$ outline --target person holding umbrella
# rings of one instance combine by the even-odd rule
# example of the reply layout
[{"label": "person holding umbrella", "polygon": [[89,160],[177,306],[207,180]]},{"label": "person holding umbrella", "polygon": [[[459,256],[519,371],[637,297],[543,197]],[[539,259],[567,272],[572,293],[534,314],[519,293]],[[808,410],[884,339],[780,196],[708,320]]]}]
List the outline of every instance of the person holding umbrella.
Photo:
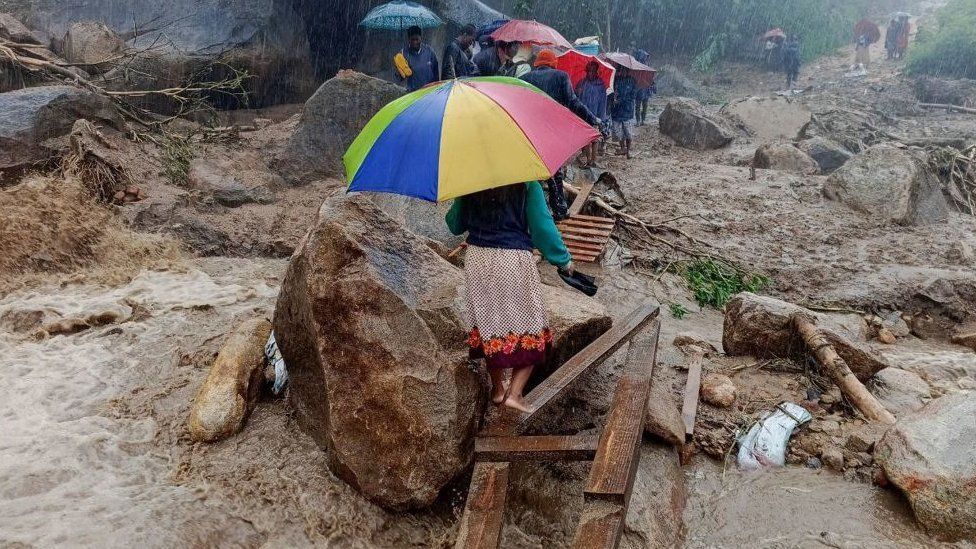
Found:
[{"label": "person holding umbrella", "polygon": [[619,154],[625,155],[627,159],[631,159],[631,151],[637,94],[638,93],[636,79],[632,76],[629,68],[622,66],[618,70],[614,84],[613,103],[611,109],[611,118],[614,133],[619,142]]},{"label": "person holding umbrella", "polygon": [[476,26],[469,24],[464,27],[459,35],[446,46],[443,57],[443,66],[440,80],[477,76],[479,72],[477,65],[471,59],[471,47],[475,41]]},{"label": "person holding umbrella", "polygon": [[430,83],[438,80],[439,68],[437,57],[432,48],[423,42],[422,31],[419,26],[412,26],[407,30],[408,44],[394,57],[395,73],[401,83],[404,83],[408,91],[415,91]]}]

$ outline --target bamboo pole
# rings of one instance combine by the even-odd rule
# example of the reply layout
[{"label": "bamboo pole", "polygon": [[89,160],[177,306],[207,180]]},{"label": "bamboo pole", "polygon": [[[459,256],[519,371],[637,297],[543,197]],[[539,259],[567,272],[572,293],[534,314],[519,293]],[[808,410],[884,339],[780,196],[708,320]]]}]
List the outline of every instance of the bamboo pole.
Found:
[{"label": "bamboo pole", "polygon": [[868,419],[888,424],[894,424],[896,419],[888,410],[884,408],[856,377],[844,360],[840,357],[824,334],[808,319],[801,315],[794,315],[792,319],[794,326],[810,351],[824,370],[838,386],[851,403]]}]

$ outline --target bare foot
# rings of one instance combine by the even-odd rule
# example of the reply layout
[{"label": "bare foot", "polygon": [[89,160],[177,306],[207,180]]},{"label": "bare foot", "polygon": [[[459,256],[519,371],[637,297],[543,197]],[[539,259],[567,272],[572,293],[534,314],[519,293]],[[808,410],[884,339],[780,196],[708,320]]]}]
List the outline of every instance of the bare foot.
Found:
[{"label": "bare foot", "polygon": [[492,389],[491,400],[495,405],[501,405],[505,401],[505,397],[507,390],[507,385],[504,384]]},{"label": "bare foot", "polygon": [[522,397],[510,396],[504,401],[504,405],[514,409],[525,413],[529,412],[529,409],[525,403]]}]

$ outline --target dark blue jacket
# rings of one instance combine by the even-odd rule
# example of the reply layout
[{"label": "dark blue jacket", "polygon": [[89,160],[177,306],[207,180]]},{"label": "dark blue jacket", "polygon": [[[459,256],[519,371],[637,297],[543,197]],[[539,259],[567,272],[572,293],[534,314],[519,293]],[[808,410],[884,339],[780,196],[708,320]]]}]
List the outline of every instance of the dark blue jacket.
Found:
[{"label": "dark blue jacket", "polygon": [[501,62],[498,55],[496,46],[484,47],[479,53],[474,56],[473,61],[478,68],[479,76],[493,76],[497,75],[501,67]]},{"label": "dark blue jacket", "polygon": [[[437,57],[432,49],[427,44],[422,44],[420,50],[415,52],[408,47],[406,47],[401,50],[414,74],[407,78],[405,84],[408,91],[414,91],[423,87],[430,83],[438,80],[439,68]],[[394,68],[394,73],[400,81],[403,81],[398,72]]]},{"label": "dark blue jacket", "polygon": [[536,67],[521,79],[535,86],[546,93],[553,99],[567,108],[591,125],[596,125],[601,122],[579,99],[573,89],[568,73],[545,66]]},{"label": "dark blue jacket", "polygon": [[456,39],[450,42],[445,49],[443,57],[441,80],[446,80],[474,76],[478,75],[478,68],[471,60]]},{"label": "dark blue jacket", "polygon": [[630,75],[622,77],[618,77],[615,81],[614,88],[613,105],[611,108],[611,118],[615,121],[625,121],[632,120],[635,115],[635,103],[637,96],[637,89],[636,80]]}]

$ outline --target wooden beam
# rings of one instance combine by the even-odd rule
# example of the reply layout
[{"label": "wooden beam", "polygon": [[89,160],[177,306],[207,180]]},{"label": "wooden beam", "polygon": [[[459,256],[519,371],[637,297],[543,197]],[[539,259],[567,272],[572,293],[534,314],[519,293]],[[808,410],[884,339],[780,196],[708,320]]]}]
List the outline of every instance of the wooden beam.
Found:
[{"label": "wooden beam", "polygon": [[509,463],[479,462],[475,466],[455,545],[456,549],[496,549],[500,545],[508,483]]},{"label": "wooden beam", "polygon": [[586,500],[598,499],[610,501],[627,507],[638,464],[647,406],[660,329],[660,321],[656,320],[651,328],[631,343],[624,371],[618,381],[606,425],[603,430],[584,493]]},{"label": "wooden beam", "polygon": [[701,383],[702,365],[704,357],[704,353],[695,353],[689,363],[688,376],[682,409],[682,417],[685,429],[686,442],[690,442],[693,437],[699,401],[699,396]]},{"label": "wooden beam", "polygon": [[530,436],[508,437],[478,437],[475,442],[475,461],[511,462],[516,461],[591,461],[595,455],[599,441],[599,435],[575,435],[573,436]]},{"label": "wooden beam", "polygon": [[604,501],[594,500],[585,503],[580,522],[576,531],[572,547],[576,549],[615,549],[618,545],[625,518],[626,509],[622,505]]},{"label": "wooden beam", "polygon": [[616,324],[579,353],[568,360],[557,370],[525,396],[525,403],[530,412],[520,413],[509,408],[493,418],[482,432],[483,436],[520,434],[527,429],[534,417],[565,392],[573,382],[592,368],[600,364],[611,356],[636,333],[659,315],[660,308],[652,302],[647,302],[636,309],[625,320]]},{"label": "wooden beam", "polygon": [[579,192],[568,210],[570,216],[578,215],[582,210],[592,191],[594,186],[594,182],[586,180],[580,182],[580,178],[576,178],[579,185],[580,192]]}]

